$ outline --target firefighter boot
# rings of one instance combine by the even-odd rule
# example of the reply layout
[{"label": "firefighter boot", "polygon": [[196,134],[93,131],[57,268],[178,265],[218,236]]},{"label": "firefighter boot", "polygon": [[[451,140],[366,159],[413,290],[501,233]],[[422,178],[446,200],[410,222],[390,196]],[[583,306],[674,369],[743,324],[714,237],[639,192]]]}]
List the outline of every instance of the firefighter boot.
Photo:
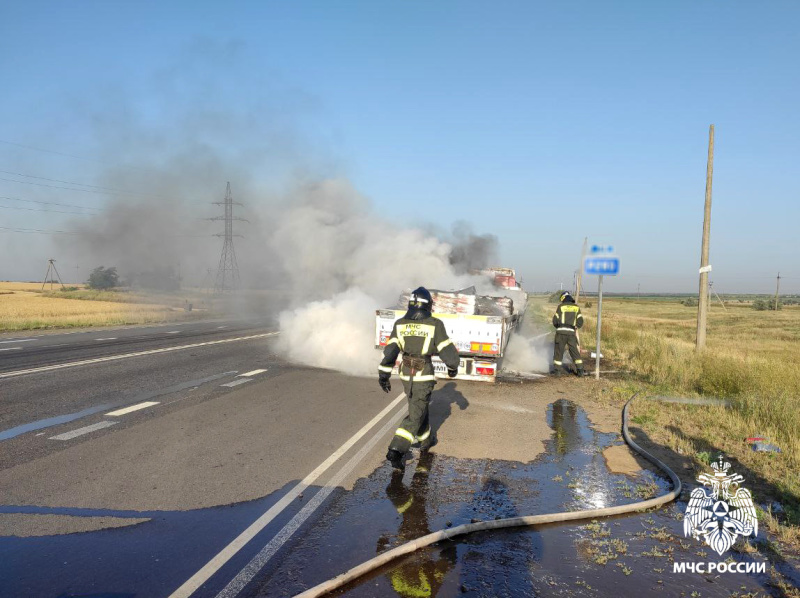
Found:
[{"label": "firefighter boot", "polygon": [[428,439],[422,441],[420,448],[422,454],[426,453],[434,446],[438,443],[438,439],[432,434]]},{"label": "firefighter boot", "polygon": [[398,451],[394,449],[389,449],[386,456],[387,459],[390,463],[393,469],[400,471],[404,471],[405,467],[403,461],[403,454]]}]

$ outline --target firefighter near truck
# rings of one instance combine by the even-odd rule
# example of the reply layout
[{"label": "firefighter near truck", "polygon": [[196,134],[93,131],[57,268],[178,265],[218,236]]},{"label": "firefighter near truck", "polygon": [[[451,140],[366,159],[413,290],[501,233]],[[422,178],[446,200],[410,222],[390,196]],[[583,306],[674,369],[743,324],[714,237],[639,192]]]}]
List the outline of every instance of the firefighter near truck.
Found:
[{"label": "firefighter near truck", "polygon": [[[491,294],[479,294],[474,287],[454,291],[430,290],[433,297],[433,316],[441,320],[460,357],[456,379],[493,382],[500,370],[503,358],[509,339],[522,323],[527,303],[527,295],[518,282],[514,270],[507,268],[493,268],[482,272],[492,284]],[[376,310],[375,348],[382,350],[389,341],[395,322],[406,314],[407,292],[400,296],[397,307]],[[435,355],[432,359],[435,377],[448,378],[447,366]],[[393,374],[398,374],[398,364],[394,364]]]}]

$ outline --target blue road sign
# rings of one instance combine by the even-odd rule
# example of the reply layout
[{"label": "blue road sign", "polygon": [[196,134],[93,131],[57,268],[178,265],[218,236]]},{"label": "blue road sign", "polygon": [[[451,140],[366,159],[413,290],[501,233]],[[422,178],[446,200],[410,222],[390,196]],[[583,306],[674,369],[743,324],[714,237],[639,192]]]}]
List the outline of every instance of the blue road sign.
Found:
[{"label": "blue road sign", "polygon": [[603,255],[590,255],[585,258],[584,263],[584,273],[590,275],[594,275],[613,276],[619,274],[619,258],[615,256]]}]

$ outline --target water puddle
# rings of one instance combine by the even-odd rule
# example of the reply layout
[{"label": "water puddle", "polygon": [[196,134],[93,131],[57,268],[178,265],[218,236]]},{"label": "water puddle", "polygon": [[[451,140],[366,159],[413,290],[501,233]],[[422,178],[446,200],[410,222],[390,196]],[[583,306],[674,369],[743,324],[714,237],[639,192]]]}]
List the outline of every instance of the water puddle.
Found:
[{"label": "water puddle", "polygon": [[[601,451],[621,441],[617,435],[595,431],[583,409],[566,399],[550,404],[546,418],[554,433],[542,455],[531,463],[455,459],[433,453],[416,458],[401,476],[384,467],[358,482],[352,492],[341,492],[316,524],[295,541],[283,557],[270,564],[244,592],[244,596],[291,596],[340,573],[389,549],[438,529],[480,520],[594,508],[630,503],[667,492],[670,482],[647,470],[635,475],[611,474]],[[413,598],[443,596],[623,596],[630,594],[676,596],[729,596],[734,592],[769,592],[768,576],[672,574],[672,561],[720,561],[695,540],[682,537],[682,503],[653,512],[579,523],[483,532],[421,550],[383,568],[334,594],[347,597],[398,596]],[[731,552],[732,560],[747,560],[752,557]]]}]

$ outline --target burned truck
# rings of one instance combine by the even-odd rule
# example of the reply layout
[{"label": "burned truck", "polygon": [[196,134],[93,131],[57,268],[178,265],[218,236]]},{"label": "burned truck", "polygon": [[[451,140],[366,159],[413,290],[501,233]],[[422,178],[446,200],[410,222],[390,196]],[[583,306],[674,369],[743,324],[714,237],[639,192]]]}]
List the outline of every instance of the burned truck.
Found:
[{"label": "burned truck", "polygon": [[[522,322],[527,304],[527,295],[517,282],[513,270],[496,268],[490,272],[494,275],[495,287],[491,294],[479,294],[474,287],[454,291],[430,290],[433,298],[433,315],[442,320],[461,357],[457,379],[494,382],[510,337]],[[405,314],[410,291],[401,294],[395,307],[376,311],[375,348],[384,348],[391,335],[394,323]],[[447,371],[443,362],[434,356],[433,361],[436,377],[447,378]],[[494,270],[504,270],[502,274],[496,274]],[[397,374],[397,363],[393,371]]]}]

